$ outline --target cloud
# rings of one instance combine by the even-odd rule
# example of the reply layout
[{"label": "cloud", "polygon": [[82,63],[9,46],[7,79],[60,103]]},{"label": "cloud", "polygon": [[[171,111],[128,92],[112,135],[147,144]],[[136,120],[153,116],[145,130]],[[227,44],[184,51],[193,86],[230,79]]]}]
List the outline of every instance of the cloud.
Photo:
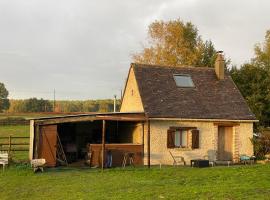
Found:
[{"label": "cloud", "polygon": [[46,98],[52,98],[52,92],[55,87],[59,99],[111,98],[115,93],[119,96],[125,80],[131,60],[130,54],[141,50],[141,44],[146,42],[147,34],[147,27],[152,21],[161,19],[166,20],[179,18],[185,21],[190,21],[196,25],[204,39],[211,39],[217,48],[224,50],[234,63],[239,64],[249,60],[253,54],[253,47],[255,43],[262,41],[268,25],[269,14],[268,9],[270,4],[267,0],[255,1],[241,1],[187,0],[180,1],[176,0],[163,1],[159,0],[142,1],[144,0],[131,1],[117,0],[113,1],[105,0],[93,1],[75,0],[71,1],[33,0],[26,1],[16,0],[0,0],[0,82],[4,82],[9,90],[12,98],[26,98],[34,96]]}]

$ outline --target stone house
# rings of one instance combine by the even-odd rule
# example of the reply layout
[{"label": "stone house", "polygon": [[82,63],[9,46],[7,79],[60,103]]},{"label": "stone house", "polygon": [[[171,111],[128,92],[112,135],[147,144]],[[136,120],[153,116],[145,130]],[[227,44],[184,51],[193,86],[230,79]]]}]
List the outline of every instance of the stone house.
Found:
[{"label": "stone house", "polygon": [[243,97],[230,76],[224,69],[224,60],[222,55],[218,53],[215,68],[195,67],[176,67],[136,64],[131,64],[123,95],[120,112],[144,112],[147,119],[149,127],[145,126],[145,133],[148,129],[149,136],[144,135],[144,164],[172,164],[172,159],[169,153],[170,150],[174,155],[183,156],[188,164],[191,159],[204,158],[205,155],[210,159],[216,159],[221,161],[230,160],[237,163],[241,154],[253,155],[253,146],[250,141],[253,136],[253,123],[257,121],[254,115],[250,110]]},{"label": "stone house", "polygon": [[253,155],[253,147],[249,139],[253,137],[253,123],[257,121],[228,73],[224,71],[224,59],[219,53],[214,68],[190,67],[175,67],[135,64],[131,64],[122,99],[120,112],[108,113],[94,113],[36,118],[30,120],[30,142],[29,159],[45,158],[48,167],[58,166],[63,163],[77,165],[85,164],[85,157],[90,166],[97,166],[103,168],[108,166],[108,156],[111,166],[122,166],[127,154],[132,152],[134,164],[139,165],[172,164],[173,160],[169,152],[175,155],[182,156],[188,164],[191,159],[201,159],[205,156],[212,160],[229,161],[238,162],[241,154]]}]

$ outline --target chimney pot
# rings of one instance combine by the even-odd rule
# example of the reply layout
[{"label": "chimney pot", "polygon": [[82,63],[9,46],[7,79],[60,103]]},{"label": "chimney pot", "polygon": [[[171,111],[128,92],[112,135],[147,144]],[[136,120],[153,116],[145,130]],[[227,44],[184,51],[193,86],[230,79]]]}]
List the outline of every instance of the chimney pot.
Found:
[{"label": "chimney pot", "polygon": [[215,69],[216,75],[219,80],[223,80],[224,79],[224,75],[225,61],[222,53],[224,52],[222,51],[218,51],[217,53],[217,57],[215,63]]}]

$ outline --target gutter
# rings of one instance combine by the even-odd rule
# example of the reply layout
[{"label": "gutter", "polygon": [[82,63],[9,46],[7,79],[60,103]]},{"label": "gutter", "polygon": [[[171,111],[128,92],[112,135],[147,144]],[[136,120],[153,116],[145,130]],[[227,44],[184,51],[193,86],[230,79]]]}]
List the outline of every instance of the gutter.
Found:
[{"label": "gutter", "polygon": [[259,120],[237,120],[221,119],[197,119],[181,118],[151,118],[150,116],[149,120],[153,120],[166,121],[188,121],[205,122],[231,122],[246,123],[250,123],[259,122]]}]

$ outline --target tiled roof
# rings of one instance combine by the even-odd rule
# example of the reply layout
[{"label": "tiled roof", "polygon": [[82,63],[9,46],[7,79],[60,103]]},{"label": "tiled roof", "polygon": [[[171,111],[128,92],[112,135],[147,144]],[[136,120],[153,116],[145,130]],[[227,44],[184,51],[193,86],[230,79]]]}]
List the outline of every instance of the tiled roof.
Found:
[{"label": "tiled roof", "polygon": [[[254,120],[255,116],[250,110],[244,99],[236,86],[230,76],[226,72],[224,80],[217,80],[214,68],[190,67],[172,67],[136,64],[132,64],[142,100],[143,106],[146,114],[150,117],[177,118],[194,119],[220,119],[243,120]],[[190,75],[194,83],[195,87],[193,88],[185,88],[177,87],[173,75],[176,74],[183,74]]]}]

